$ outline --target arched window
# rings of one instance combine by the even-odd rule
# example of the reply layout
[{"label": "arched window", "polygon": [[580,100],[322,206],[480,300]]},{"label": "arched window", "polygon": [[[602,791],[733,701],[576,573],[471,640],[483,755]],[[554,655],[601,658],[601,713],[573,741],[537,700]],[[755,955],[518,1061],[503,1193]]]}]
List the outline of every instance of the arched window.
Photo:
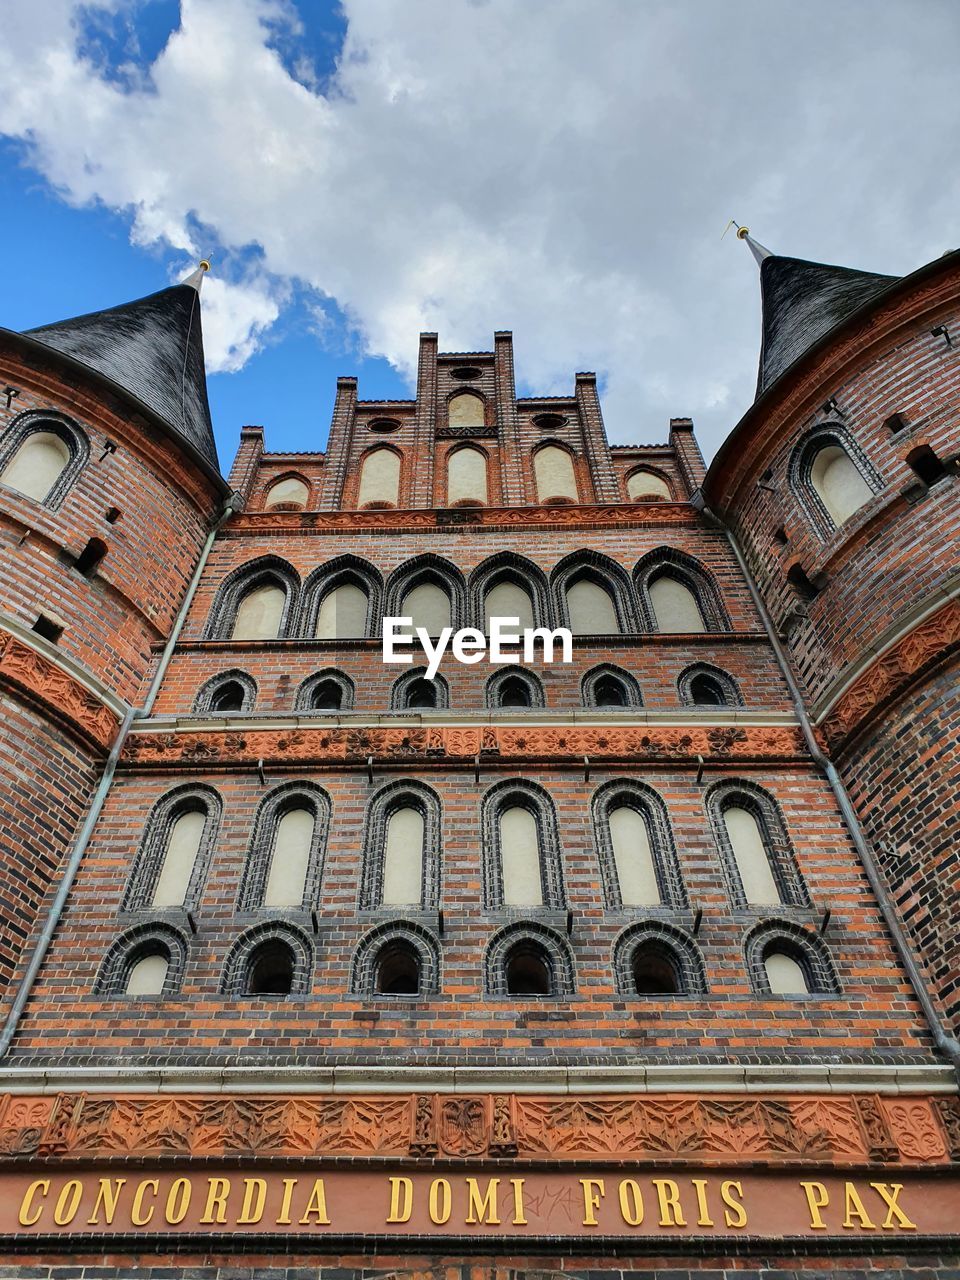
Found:
[{"label": "arched window", "polygon": [[270,582],[252,588],[242,597],[237,612],[232,634],[233,640],[270,640],[278,638],[286,601],[286,594],[282,586]]},{"label": "arched window", "polygon": [[141,845],[136,857],[122,909],[128,911],[180,908],[191,909],[197,905],[220,822],[221,804],[218,794],[210,787],[187,785],[170,791],[156,803],[147,820]]},{"label": "arched window", "polygon": [[744,947],[747,967],[758,995],[793,997],[811,995],[834,995],[839,993],[839,985],[822,936],[790,922],[778,921],[761,921],[746,937]]},{"label": "arched window", "polygon": [[883,487],[882,478],[845,427],[837,422],[817,425],[795,448],[788,467],[789,483],[817,529],[825,537],[845,523]]},{"label": "arched window", "polygon": [[306,507],[309,499],[309,487],[304,480],[296,476],[289,476],[280,479],[271,485],[267,492],[264,503],[265,509],[281,507],[285,509],[302,509]]},{"label": "arched window", "polygon": [[538,924],[525,922],[509,926],[495,935],[488,946],[484,964],[486,994],[493,999],[568,997],[575,994],[574,968],[573,959],[568,943],[559,933]]},{"label": "arched window", "polygon": [[480,396],[470,391],[464,391],[456,394],[448,401],[448,422],[450,427],[479,428],[484,427],[484,403]]},{"label": "arched window", "polygon": [[50,508],[58,506],[87,460],[89,447],[86,436],[66,419],[30,412],[20,416],[11,423],[0,438],[0,484]]},{"label": "arched window", "polygon": [[631,584],[625,571],[611,558],[592,552],[574,552],[557,564],[550,575],[557,620],[577,635],[630,633],[636,631],[636,615]]},{"label": "arched window", "polygon": [[202,686],[198,693],[194,711],[199,715],[220,715],[238,713],[248,713],[253,710],[256,698],[256,683],[245,673],[236,669],[219,674]]},{"label": "arched window", "polygon": [[233,946],[226,962],[221,990],[224,995],[234,998],[257,997],[277,998],[305,994],[309,991],[313,962],[313,952],[308,938],[298,929],[284,923],[264,923],[242,935]]},{"label": "arched window", "polygon": [[681,702],[688,706],[707,707],[735,707],[744,704],[737,683],[725,672],[708,664],[699,663],[686,668],[681,674],[678,680],[678,689]]},{"label": "arched window", "polygon": [[488,632],[490,617],[518,618],[520,629],[550,626],[549,595],[546,578],[541,569],[530,560],[511,552],[502,552],[489,557],[472,572],[470,579],[470,594],[473,618],[477,619],[476,625]]},{"label": "arched window", "polygon": [[455,630],[465,625],[465,582],[459,570],[447,560],[433,555],[424,555],[402,565],[392,574],[387,585],[384,612],[386,616],[413,618],[413,627],[423,627],[431,637],[437,637],[444,627],[451,626]]},{"label": "arched window", "polygon": [[593,801],[593,823],[606,900],[609,908],[658,907],[684,909],[687,902],[665,804],[659,795],[644,783],[615,780],[598,789]]},{"label": "arched window", "polygon": [[210,612],[206,630],[207,638],[218,640],[231,638],[239,641],[276,639],[286,634],[295,634],[299,593],[299,577],[287,562],[275,556],[266,556],[240,566],[226,578],[219,588]]},{"label": "arched window", "polygon": [[354,702],[354,683],[340,671],[330,669],[319,673],[309,678],[301,685],[296,698],[295,707],[298,712],[318,712],[333,713],[350,710]]},{"label": "arched window", "polygon": [[449,688],[444,678],[438,674],[431,680],[426,679],[425,668],[412,668],[395,681],[391,694],[391,709],[396,710],[432,710],[446,709],[449,704]]},{"label": "arched window", "polygon": [[362,997],[422,997],[439,992],[440,983],[440,952],[436,938],[423,926],[410,922],[390,922],[374,929],[362,939],[352,965],[351,992]]},{"label": "arched window", "polygon": [[379,632],[382,591],[382,579],[375,567],[359,557],[343,554],[320,566],[308,579],[304,588],[304,632],[322,640],[359,639],[370,635],[374,622]]},{"label": "arched window", "polygon": [[362,461],[357,506],[361,508],[371,505],[396,507],[399,502],[401,467],[401,460],[399,454],[391,448],[382,446],[373,449],[365,455]]},{"label": "arched window", "polygon": [[395,782],[383,787],[370,802],[366,820],[360,900],[361,910],[401,907],[417,910],[435,910],[439,901],[441,846],[440,801],[432,789],[420,783]]},{"label": "arched window", "polygon": [[553,804],[548,794],[537,785],[522,781],[507,780],[492,787],[484,797],[482,825],[484,841],[483,861],[484,879],[484,901],[486,909],[509,908],[560,908],[565,904],[559,840]]},{"label": "arched window", "polygon": [[808,906],[809,900],[793,855],[779,809],[770,795],[752,783],[731,780],[719,783],[708,793],[707,804],[722,855],[732,899],[736,907],[777,905]]},{"label": "arched window", "polygon": [[131,997],[171,997],[179,989],[187,955],[186,943],[178,931],[166,925],[148,924],[133,930],[116,941],[106,955],[96,982],[95,992],[103,998]]},{"label": "arched window", "polygon": [[585,706],[613,710],[642,705],[641,692],[636,680],[630,673],[611,665],[602,665],[586,673],[581,683],[582,702]]},{"label": "arched window", "polygon": [[238,911],[264,909],[305,910],[317,901],[329,818],[329,802],[324,792],[313,783],[289,783],[274,790],[262,802],[255,821],[252,840],[238,898]]},{"label": "arched window", "polygon": [[519,667],[505,667],[493,674],[487,682],[486,691],[487,706],[491,708],[513,709],[540,708],[544,707],[544,697],[542,685],[536,675]]},{"label": "arched window", "polygon": [[673,548],[659,547],[645,555],[637,564],[634,573],[641,609],[642,622],[646,629],[667,633],[695,633],[728,631],[730,627],[718,592],[711,577],[694,558]]},{"label": "arched window", "polygon": [[535,452],[533,460],[538,502],[542,504],[558,499],[576,503],[579,497],[573,460],[568,450],[556,445],[546,445]]},{"label": "arched window", "polygon": [[706,986],[703,961],[695,941],[683,930],[662,921],[645,921],[631,926],[622,933],[615,944],[613,961],[618,991],[628,998],[644,998],[654,996],[685,996],[706,994]]},{"label": "arched window", "polygon": [[350,583],[346,583],[330,591],[322,600],[318,614],[315,635],[317,639],[363,638],[367,632],[368,596],[361,586]]},{"label": "arched window", "polygon": [[519,619],[519,629],[532,628],[536,625],[533,602],[530,595],[521,585],[505,578],[494,585],[486,594],[484,604],[484,629],[489,634],[490,622],[491,617]]},{"label": "arched window", "polygon": [[465,446],[452,451],[448,456],[447,491],[447,502],[450,507],[460,503],[486,504],[488,500],[487,461],[485,454],[479,449]]},{"label": "arched window", "polygon": [[646,469],[641,468],[632,472],[627,478],[627,494],[630,501],[656,501],[660,500],[671,501],[673,496],[669,485],[661,475]]},{"label": "arched window", "polygon": [[874,492],[840,445],[826,445],[817,451],[812,460],[810,471],[811,482],[835,524],[839,527],[872,498]]}]

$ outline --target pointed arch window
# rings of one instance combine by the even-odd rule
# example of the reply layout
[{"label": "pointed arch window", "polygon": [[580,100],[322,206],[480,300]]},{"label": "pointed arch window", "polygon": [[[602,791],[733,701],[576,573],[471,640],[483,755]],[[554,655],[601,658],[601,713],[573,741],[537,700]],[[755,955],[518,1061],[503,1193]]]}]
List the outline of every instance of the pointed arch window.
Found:
[{"label": "pointed arch window", "polygon": [[195,710],[198,715],[220,715],[250,712],[254,709],[257,689],[254,680],[244,672],[237,670],[232,670],[219,674],[202,686],[197,696]]},{"label": "pointed arch window", "polygon": [[484,602],[484,630],[489,633],[491,617],[508,618],[518,618],[520,630],[536,626],[533,601],[528,591],[517,582],[508,579],[504,579],[492,586],[486,594]]},{"label": "pointed arch window", "polygon": [[399,503],[401,471],[401,458],[395,450],[389,447],[383,446],[373,449],[364,456],[361,467],[357,504],[359,508],[370,506],[396,507]]},{"label": "pointed arch window", "polygon": [[649,581],[649,593],[658,631],[669,633],[700,633],[706,630],[697,597],[688,585],[673,575],[665,573]]},{"label": "pointed arch window", "polygon": [[730,627],[719,593],[710,574],[692,557],[673,548],[661,547],[650,552],[637,563],[634,573],[640,604],[642,622],[646,629],[667,633],[682,634],[728,631]]},{"label": "pointed arch window", "polygon": [[303,479],[297,476],[288,476],[277,481],[271,485],[267,491],[264,505],[265,509],[274,509],[279,507],[285,509],[304,509],[307,505],[309,498],[309,487]]},{"label": "pointed arch window", "polygon": [[287,562],[275,556],[267,556],[240,566],[221,585],[211,608],[206,631],[207,637],[215,640],[231,639],[239,641],[262,640],[275,640],[288,633],[294,633],[298,613],[299,577]]},{"label": "pointed arch window", "polygon": [[577,635],[630,633],[636,630],[636,614],[631,583],[623,568],[609,557],[591,552],[576,552],[564,558],[552,571],[551,584],[557,620]]},{"label": "pointed arch window", "polygon": [[537,676],[521,667],[506,667],[494,673],[487,682],[486,691],[487,706],[491,708],[513,709],[542,708],[545,704],[543,687]]},{"label": "pointed arch window", "polygon": [[673,495],[667,482],[660,474],[641,468],[632,472],[627,478],[627,496],[630,501],[671,501]]},{"label": "pointed arch window", "polygon": [[365,823],[363,866],[361,873],[361,910],[382,909],[434,910],[438,907],[441,867],[441,837],[440,804],[436,793],[424,784],[399,782],[386,785],[370,802]]},{"label": "pointed arch window", "polygon": [[444,678],[438,674],[431,680],[426,679],[425,668],[414,668],[409,670],[394,683],[391,694],[391,709],[396,710],[438,710],[447,708],[449,704],[449,688]]},{"label": "pointed arch window", "polygon": [[374,624],[379,628],[379,617],[381,613],[382,579],[377,569],[364,559],[351,555],[339,556],[320,566],[308,579],[304,588],[304,631],[315,638],[325,640],[360,639],[369,635]]},{"label": "pointed arch window", "polygon": [[531,561],[512,552],[502,552],[490,557],[474,570],[470,578],[470,595],[473,614],[479,625],[488,633],[491,617],[518,618],[520,629],[550,626],[549,595],[546,578],[542,570]]},{"label": "pointed arch window", "polygon": [[287,595],[281,586],[269,582],[250,589],[242,598],[238,607],[231,638],[235,640],[270,640],[278,638]]},{"label": "pointed arch window", "polygon": [[471,429],[484,427],[484,402],[479,395],[469,391],[464,391],[456,394],[448,401],[448,421],[450,426]]},{"label": "pointed arch window", "polygon": [[612,665],[603,665],[586,673],[581,683],[582,699],[584,706],[613,710],[642,705],[642,698],[640,689],[635,678],[628,672]]},{"label": "pointed arch window", "polygon": [[681,674],[678,680],[678,688],[680,699],[685,705],[697,707],[736,707],[744,704],[737,684],[729,674],[709,664],[699,663],[686,668]]},{"label": "pointed arch window", "polygon": [[447,469],[447,503],[451,506],[461,503],[485,505],[488,499],[487,458],[482,451],[474,447],[464,446],[451,452],[448,456]]},{"label": "pointed arch window", "polygon": [[333,713],[352,709],[354,701],[354,686],[352,681],[339,670],[327,669],[307,679],[299,689],[295,704],[296,710],[302,712],[320,712]]},{"label": "pointed arch window", "polygon": [[29,412],[14,419],[0,438],[0,484],[46,507],[57,508],[87,460],[89,449],[87,437],[68,419]]},{"label": "pointed arch window", "polygon": [[177,787],[157,802],[147,820],[141,845],[136,858],[122,909],[126,911],[165,910],[173,908],[194,909],[199,901],[221,817],[221,802],[217,793],[208,787]]},{"label": "pointed arch window", "polygon": [[318,613],[315,634],[316,639],[345,639],[362,638],[366,635],[369,602],[367,594],[363,587],[354,583],[344,583],[328,592],[323,598]]},{"label": "pointed arch window", "polygon": [[614,600],[608,589],[590,577],[584,576],[570,584],[567,590],[566,599],[571,631],[576,635],[620,633],[620,625]]},{"label": "pointed arch window", "polygon": [[791,457],[788,472],[790,486],[821,536],[827,537],[847,522],[883,488],[882,478],[847,429],[838,422],[819,425],[799,443]]}]

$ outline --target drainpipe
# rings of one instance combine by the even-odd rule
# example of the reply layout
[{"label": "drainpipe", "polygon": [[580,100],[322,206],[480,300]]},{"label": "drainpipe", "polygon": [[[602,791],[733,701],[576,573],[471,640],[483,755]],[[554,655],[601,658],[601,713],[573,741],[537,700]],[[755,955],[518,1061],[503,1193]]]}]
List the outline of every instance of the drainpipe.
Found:
[{"label": "drainpipe", "polygon": [[217,534],[233,514],[242,508],[242,497],[234,492],[228,497],[216,522],[209,531],[142,708],[127,708],[104,767],[98,786],[65,867],[41,933],[34,946],[27,967],[0,1035],[0,1058],[6,1055],[16,1032],[37,976],[48,951],[91,837],[111,787],[120,756],[134,721],[149,716],[168,666]]},{"label": "drainpipe", "polygon": [[754,604],[760,616],[790,693],[796,714],[810,755],[823,772],[835,797],[909,981],[923,1012],[936,1047],[949,1061],[960,1084],[960,1041],[946,1031],[889,895],[870,843],[867,839],[846,789],[832,761],[822,751],[809,718],[803,696],[773,622],[767,610],[758,586],[731,528],[705,504],[702,492],[698,490],[691,500],[693,505],[712,524],[724,533],[746,582]]}]

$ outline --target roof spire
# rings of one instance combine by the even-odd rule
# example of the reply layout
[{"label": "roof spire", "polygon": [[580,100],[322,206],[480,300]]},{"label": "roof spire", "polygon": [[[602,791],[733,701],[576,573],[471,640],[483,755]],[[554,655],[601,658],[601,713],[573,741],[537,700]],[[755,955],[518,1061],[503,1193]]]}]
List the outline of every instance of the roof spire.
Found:
[{"label": "roof spire", "polygon": [[733,225],[737,226],[737,238],[746,242],[752,253],[758,265],[761,265],[765,258],[774,257],[773,253],[768,249],[757,241],[752,238],[749,228],[745,226],[740,226],[735,223]]},{"label": "roof spire", "polygon": [[210,270],[210,262],[206,259],[201,259],[194,271],[179,283],[194,288],[199,295],[205,273]]}]

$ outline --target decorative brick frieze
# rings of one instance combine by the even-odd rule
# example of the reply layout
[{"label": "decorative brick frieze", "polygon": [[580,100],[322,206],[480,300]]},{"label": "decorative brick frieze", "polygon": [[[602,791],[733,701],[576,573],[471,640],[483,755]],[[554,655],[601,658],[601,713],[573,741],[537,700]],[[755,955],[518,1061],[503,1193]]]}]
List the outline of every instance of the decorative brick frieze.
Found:
[{"label": "decorative brick frieze", "polygon": [[16,688],[84,741],[102,750],[108,749],[119,729],[116,715],[65,670],[9,633],[0,632],[0,681]]}]

